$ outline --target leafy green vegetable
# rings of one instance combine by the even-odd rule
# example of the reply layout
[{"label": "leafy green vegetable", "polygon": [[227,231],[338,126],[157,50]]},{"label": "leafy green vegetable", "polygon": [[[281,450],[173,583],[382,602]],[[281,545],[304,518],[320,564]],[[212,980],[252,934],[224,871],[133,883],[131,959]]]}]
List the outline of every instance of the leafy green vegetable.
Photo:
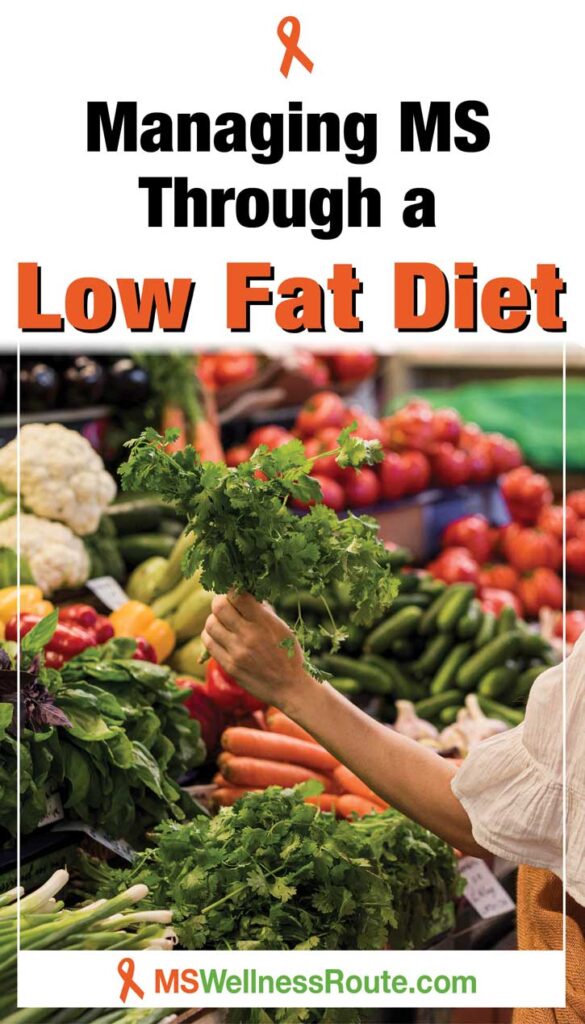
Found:
[{"label": "leafy green vegetable", "polygon": [[[183,558],[183,572],[188,577],[201,567],[201,581],[206,590],[222,593],[232,590],[251,593],[258,599],[275,603],[281,595],[303,589],[318,597],[324,595],[335,583],[348,582],[353,622],[369,625],[379,617],[396,596],[397,584],[391,572],[388,554],[377,536],[380,525],[372,518],[350,514],[341,521],[333,510],[323,505],[319,482],[310,474],[316,459],[307,459],[302,442],[296,439],[273,451],[261,445],[249,460],[232,469],[221,463],[201,462],[192,447],[170,455],[163,446],[176,436],[171,430],[163,437],[149,428],[126,445],[131,449],[128,462],[120,468],[123,488],[154,492],[186,516],[194,537]],[[351,434],[351,425],[339,434],[339,446],[334,452],[340,465],[358,467],[380,461],[383,455],[379,442],[364,441]],[[294,628],[306,656],[314,638],[300,616]],[[298,516],[288,507],[291,499],[313,504],[306,515]],[[346,635],[333,624],[332,643],[336,649]],[[319,672],[307,663],[316,676]]]},{"label": "leafy green vegetable", "polygon": [[454,921],[454,899],[461,890],[453,852],[442,842],[392,809],[354,822],[340,821],[303,801],[319,785],[309,783],[289,791],[275,787],[249,794],[213,819],[198,817],[184,825],[165,822],[154,831],[155,847],[144,852],[130,870],[110,874],[97,893],[104,896],[139,880],[149,886],[153,901],[173,906],[175,926],[181,943],[188,948],[239,949],[362,949],[421,945]]},{"label": "leafy green vegetable", "polygon": [[54,633],[58,623],[58,609],[52,609],[54,610],[40,620],[20,641],[21,652],[23,656],[32,656],[40,653],[50,641]]}]

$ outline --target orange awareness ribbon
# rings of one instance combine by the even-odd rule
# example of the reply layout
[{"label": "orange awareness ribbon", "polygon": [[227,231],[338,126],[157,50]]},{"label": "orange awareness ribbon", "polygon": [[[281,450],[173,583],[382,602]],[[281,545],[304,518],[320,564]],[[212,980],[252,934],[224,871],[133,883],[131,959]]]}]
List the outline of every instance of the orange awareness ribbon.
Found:
[{"label": "orange awareness ribbon", "polygon": [[118,972],[124,983],[120,995],[120,999],[124,1004],[131,989],[142,1000],[145,994],[141,987],[133,980],[135,967],[134,960],[127,956],[120,961],[117,968]]},{"label": "orange awareness ribbon", "polygon": [[[280,70],[284,77],[288,76],[293,59],[297,59],[305,68],[310,73],[312,72],[314,65],[310,59],[298,45],[300,34],[300,24],[299,19],[293,16],[286,16],[280,22],[278,26],[277,32],[279,39],[285,47],[285,51]],[[290,34],[285,31],[287,25],[290,25]]]}]

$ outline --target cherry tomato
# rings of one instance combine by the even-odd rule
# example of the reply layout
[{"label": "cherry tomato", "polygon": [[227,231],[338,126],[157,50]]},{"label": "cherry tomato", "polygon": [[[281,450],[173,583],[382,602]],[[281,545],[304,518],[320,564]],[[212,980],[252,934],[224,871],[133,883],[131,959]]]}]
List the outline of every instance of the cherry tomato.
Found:
[{"label": "cherry tomato", "polygon": [[256,376],[258,369],[258,358],[254,353],[237,350],[227,350],[215,356],[215,382],[220,387],[245,382]]},{"label": "cherry tomato", "polygon": [[574,509],[569,506],[565,509],[560,505],[550,505],[542,508],[540,512],[536,525],[538,529],[550,533],[558,539],[562,541],[563,533],[563,529],[566,522],[566,535],[568,540],[576,535],[577,531],[578,518]]},{"label": "cherry tomato", "polygon": [[462,517],[450,523],[443,531],[441,542],[443,547],[465,547],[479,563],[483,563],[489,558],[492,552],[492,548],[489,523],[483,515],[479,514]]},{"label": "cherry tomato", "polygon": [[445,441],[457,445],[459,441],[462,426],[460,414],[454,409],[450,408],[442,408],[435,411],[433,418],[433,436],[436,441],[441,442]]},{"label": "cherry tomato", "polygon": [[466,548],[462,547],[454,547],[444,550],[438,558],[428,564],[427,569],[432,575],[450,584],[458,582],[472,582],[477,584],[479,579],[479,565]]},{"label": "cherry tomato", "polygon": [[242,444],[240,445],[233,446],[226,450],[225,455],[226,464],[230,467],[235,467],[248,460],[252,452],[251,447],[247,444]]},{"label": "cherry tomato", "polygon": [[328,361],[335,379],[341,381],[361,381],[370,377],[375,373],[378,363],[377,357],[374,353],[358,350],[340,352],[328,356]]},{"label": "cherry tomato", "polygon": [[562,609],[563,599],[563,587],[559,576],[552,570],[548,568],[539,568],[529,575],[522,578],[519,583],[518,592],[527,615],[536,617],[542,608],[547,607],[557,610]]},{"label": "cherry tomato", "polygon": [[388,500],[397,500],[406,494],[409,481],[407,471],[404,465],[404,457],[394,452],[387,452],[384,457],[378,468],[379,476],[383,497]]},{"label": "cherry tomato", "polygon": [[318,392],[309,399],[302,408],[297,418],[296,427],[301,437],[309,437],[326,427],[341,428],[344,422],[346,409],[342,400],[335,392],[327,391]]},{"label": "cherry tomato", "polygon": [[366,506],[376,504],[381,498],[381,484],[376,474],[370,467],[365,467],[360,470],[350,469],[343,470],[343,487],[345,494],[346,503],[350,508]]},{"label": "cherry tomato", "polygon": [[566,546],[566,555],[567,567],[570,572],[579,576],[585,576],[585,538],[576,537],[568,540]]},{"label": "cherry tomato", "polygon": [[433,446],[431,453],[431,462],[433,474],[436,483],[442,486],[451,487],[460,486],[468,481],[470,470],[469,456],[467,452],[455,448],[450,442],[442,442]]},{"label": "cherry tomato", "polygon": [[293,436],[288,430],[278,425],[266,425],[256,429],[248,436],[247,445],[253,451],[261,445],[265,445],[271,450],[278,448],[292,440]]},{"label": "cherry tomato", "polygon": [[426,455],[419,451],[405,451],[401,457],[403,469],[406,476],[406,494],[416,494],[426,489],[429,485],[431,477],[431,468],[430,463]]}]

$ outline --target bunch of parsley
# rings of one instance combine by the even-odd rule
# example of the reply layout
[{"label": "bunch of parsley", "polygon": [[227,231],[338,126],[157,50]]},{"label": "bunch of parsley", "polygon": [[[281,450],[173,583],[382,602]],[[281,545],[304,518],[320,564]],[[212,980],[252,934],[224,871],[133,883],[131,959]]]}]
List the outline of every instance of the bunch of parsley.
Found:
[{"label": "bunch of parsley", "polygon": [[[150,428],[126,444],[131,449],[128,461],[120,469],[124,489],[155,493],[186,516],[194,538],[183,559],[183,572],[188,577],[201,567],[203,587],[217,593],[248,592],[261,601],[275,602],[287,592],[305,590],[322,598],[336,584],[348,582],[353,622],[367,626],[380,619],[395,597],[398,585],[390,570],[388,553],[378,538],[379,525],[372,517],[350,515],[340,520],[334,511],[323,505],[320,484],[311,474],[316,459],[307,458],[302,442],[296,439],[273,451],[261,445],[247,461],[232,469],[221,463],[201,462],[192,447],[169,455],[164,446],[176,436],[170,431],[163,437]],[[382,460],[383,453],[379,442],[363,440],[352,435],[353,424],[340,433],[334,454],[341,468],[359,468]],[[300,612],[294,630],[306,656],[315,639],[303,621]],[[328,635],[335,651],[346,634],[333,623]],[[307,514],[301,517],[289,508],[291,498],[311,506]],[[311,672],[318,673],[308,662]]]}]

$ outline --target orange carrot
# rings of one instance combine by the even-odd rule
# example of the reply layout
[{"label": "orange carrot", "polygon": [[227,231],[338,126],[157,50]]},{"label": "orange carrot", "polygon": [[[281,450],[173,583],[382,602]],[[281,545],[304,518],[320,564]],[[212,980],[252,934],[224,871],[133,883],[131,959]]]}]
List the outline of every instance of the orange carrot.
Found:
[{"label": "orange carrot", "polygon": [[366,800],[375,801],[384,808],[388,806],[383,800],[344,765],[340,765],[333,771],[333,778],[341,787],[342,791],[351,794],[358,796]]},{"label": "orange carrot", "polygon": [[180,407],[170,404],[166,404],[163,409],[161,420],[161,432],[164,436],[165,431],[169,429],[179,429],[179,437],[165,448],[167,452],[172,453],[184,449],[187,444],[185,415]]},{"label": "orange carrot", "polygon": [[224,787],[228,785],[228,783],[224,776],[219,771],[212,777],[212,782],[216,785],[220,787]]},{"label": "orange carrot", "polygon": [[213,799],[216,804],[220,806],[231,806],[240,798],[250,792],[258,792],[259,790],[226,785],[217,789],[213,794]]},{"label": "orange carrot", "polygon": [[360,817],[375,812],[381,812],[385,809],[383,805],[377,801],[369,800],[351,793],[347,793],[337,798],[337,814],[342,817],[347,818],[351,818],[354,813]]},{"label": "orange carrot", "polygon": [[217,758],[217,764],[220,769],[230,760],[231,760],[233,756],[230,752],[226,751],[222,751]]},{"label": "orange carrot", "polygon": [[310,797],[306,797],[304,802],[318,807],[325,812],[335,812],[337,807],[338,797],[329,793],[324,793]]},{"label": "orange carrot", "polygon": [[330,792],[333,788],[330,778],[314,770],[299,765],[250,757],[241,757],[233,756],[222,768],[223,773],[229,782],[237,786],[266,788],[273,785],[281,786],[286,788],[311,779],[315,779],[322,783],[325,791]]},{"label": "orange carrot", "polygon": [[310,734],[282,712],[275,708],[269,708],[266,713],[266,721],[269,731],[290,736],[307,742],[316,743],[316,741]]},{"label": "orange carrot", "polygon": [[200,457],[202,461],[209,461],[216,462],[223,461],[224,457],[224,452],[221,443],[218,430],[206,419],[200,419],[195,423],[193,435],[193,446]]},{"label": "orange carrot", "polygon": [[236,755],[267,759],[302,765],[326,773],[333,771],[339,764],[338,760],[321,746],[281,734],[266,732],[260,730],[240,727],[230,727],[224,731],[221,740],[223,748]]}]

